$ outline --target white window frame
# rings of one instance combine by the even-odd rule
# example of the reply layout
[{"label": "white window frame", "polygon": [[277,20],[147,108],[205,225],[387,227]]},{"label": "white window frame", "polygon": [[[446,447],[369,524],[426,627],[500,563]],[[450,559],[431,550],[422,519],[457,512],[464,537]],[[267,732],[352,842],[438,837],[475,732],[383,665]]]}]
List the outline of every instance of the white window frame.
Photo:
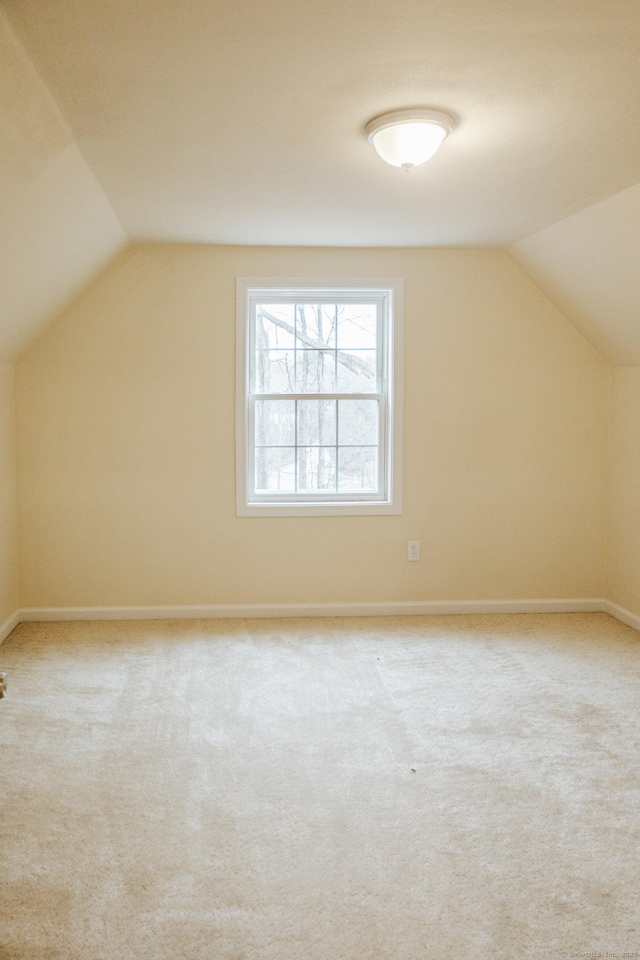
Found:
[{"label": "white window frame", "polygon": [[[236,287],[237,330],[236,343],[236,514],[240,517],[328,516],[351,515],[396,515],[402,513],[402,334],[403,282],[399,278],[363,279],[237,278]],[[252,331],[252,305],[262,300],[292,298],[330,302],[332,298],[377,300],[381,302],[382,321],[379,325],[378,357],[385,367],[380,371],[383,393],[370,396],[381,400],[382,440],[379,452],[381,491],[370,497],[361,495],[325,494],[310,497],[293,493],[253,494],[254,452],[250,389],[254,359]]]}]

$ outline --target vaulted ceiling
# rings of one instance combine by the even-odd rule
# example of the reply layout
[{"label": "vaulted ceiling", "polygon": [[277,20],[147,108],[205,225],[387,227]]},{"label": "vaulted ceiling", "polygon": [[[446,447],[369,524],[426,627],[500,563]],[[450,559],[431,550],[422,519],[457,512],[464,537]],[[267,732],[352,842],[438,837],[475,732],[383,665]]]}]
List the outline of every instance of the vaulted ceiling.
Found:
[{"label": "vaulted ceiling", "polygon": [[[136,3],[126,0],[3,0],[0,13],[0,356],[12,360],[53,315],[125,244],[139,240],[219,243],[407,246],[484,245],[506,247],[586,336],[615,363],[640,363],[640,276],[637,247],[640,223],[640,10],[637,0],[421,0],[308,0],[303,4],[282,0],[146,0]],[[385,165],[368,145],[362,126],[375,114],[408,106],[433,106],[454,114],[458,126],[432,161],[408,175]]]}]

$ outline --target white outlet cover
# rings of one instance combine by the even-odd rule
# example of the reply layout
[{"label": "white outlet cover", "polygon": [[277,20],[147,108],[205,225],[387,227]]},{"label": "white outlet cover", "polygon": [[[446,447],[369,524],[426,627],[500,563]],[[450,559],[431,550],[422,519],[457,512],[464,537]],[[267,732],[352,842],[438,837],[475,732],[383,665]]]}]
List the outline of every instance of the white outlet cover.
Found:
[{"label": "white outlet cover", "polygon": [[407,557],[408,561],[420,561],[420,541],[408,541],[407,548]]}]

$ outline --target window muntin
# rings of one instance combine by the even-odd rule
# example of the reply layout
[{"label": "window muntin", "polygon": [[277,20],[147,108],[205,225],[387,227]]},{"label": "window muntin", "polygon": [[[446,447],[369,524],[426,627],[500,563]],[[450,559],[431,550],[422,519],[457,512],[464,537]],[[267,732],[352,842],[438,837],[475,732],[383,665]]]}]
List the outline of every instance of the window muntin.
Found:
[{"label": "window muntin", "polygon": [[333,284],[289,287],[253,286],[251,281],[238,281],[239,303],[243,301],[245,342],[244,395],[244,437],[240,436],[244,490],[238,494],[238,511],[241,515],[261,506],[302,508],[344,507],[346,512],[360,512],[359,507],[373,507],[369,512],[399,512],[398,502],[392,507],[393,419],[393,374],[394,334],[393,296],[398,286],[347,287]]}]

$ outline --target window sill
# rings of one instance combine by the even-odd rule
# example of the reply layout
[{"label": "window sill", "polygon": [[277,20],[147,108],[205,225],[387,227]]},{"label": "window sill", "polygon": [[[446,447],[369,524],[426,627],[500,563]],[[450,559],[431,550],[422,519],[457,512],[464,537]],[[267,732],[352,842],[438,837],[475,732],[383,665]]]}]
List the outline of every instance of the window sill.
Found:
[{"label": "window sill", "polygon": [[315,502],[281,503],[254,503],[237,505],[236,513],[238,517],[324,517],[349,516],[373,516],[398,515],[402,513],[401,504],[397,502],[375,502],[352,501],[346,502],[319,503]]}]

